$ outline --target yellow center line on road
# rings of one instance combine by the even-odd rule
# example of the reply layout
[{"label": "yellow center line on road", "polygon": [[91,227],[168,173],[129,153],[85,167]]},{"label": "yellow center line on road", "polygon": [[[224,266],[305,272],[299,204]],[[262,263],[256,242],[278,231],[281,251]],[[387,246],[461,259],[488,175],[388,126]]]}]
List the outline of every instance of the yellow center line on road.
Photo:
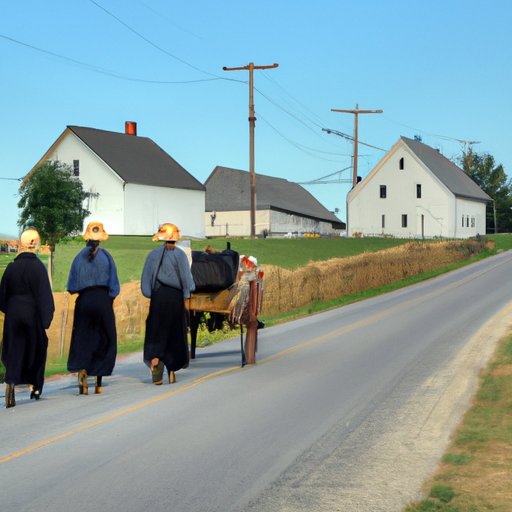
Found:
[{"label": "yellow center line on road", "polygon": [[[39,442],[0,458],[0,464],[2,464],[69,437],[84,431],[103,424],[141,409],[198,386],[207,381],[243,369],[238,365],[217,371],[199,378],[174,390],[166,392],[161,395],[148,399],[96,420],[85,424],[58,435]],[[440,295],[450,289],[456,288],[479,275],[486,273],[490,269],[484,269],[476,274],[472,275],[443,287],[398,304],[381,312],[349,324],[330,332],[303,342],[261,359],[258,364],[267,363],[314,345],[326,342],[336,338],[341,335],[368,325],[400,311],[406,307],[436,295]]]}]

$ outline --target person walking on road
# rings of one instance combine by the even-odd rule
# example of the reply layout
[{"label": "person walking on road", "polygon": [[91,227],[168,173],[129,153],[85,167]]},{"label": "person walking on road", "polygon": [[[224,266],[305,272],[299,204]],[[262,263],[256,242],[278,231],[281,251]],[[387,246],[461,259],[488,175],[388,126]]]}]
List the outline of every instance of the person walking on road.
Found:
[{"label": "person walking on road", "polygon": [[39,400],[42,392],[47,354],[48,340],[45,330],[49,328],[55,309],[54,300],[46,268],[36,255],[40,242],[40,235],[35,229],[29,228],[23,232],[20,238],[20,247],[18,256],[6,268],[0,284],[0,310],[5,313],[2,343],[2,354],[1,358],[6,370],[5,404],[7,408],[15,407],[15,386],[19,384],[29,384],[31,390],[30,399]]},{"label": "person walking on road", "polygon": [[152,380],[155,385],[163,384],[164,367],[168,370],[169,383],[175,383],[175,371],[187,367],[189,362],[189,352],[187,336],[186,316],[184,300],[189,298],[195,286],[186,253],[175,244],[180,237],[179,229],[173,224],[167,223],[162,225],[160,229],[153,237],[153,241],[164,241],[163,245],[150,252],[145,262],[141,280],[141,290],[144,296],[151,299],[146,325],[143,359],[145,363],[151,370]]},{"label": "person walking on road", "polygon": [[77,254],[71,266],[66,289],[72,294],[79,293],[75,305],[71,343],[67,365],[68,371],[78,373],[79,394],[88,395],[87,376],[95,376],[95,394],[103,393],[102,378],[111,375],[114,367],[117,353],[117,337],[113,301],[120,291],[120,286],[115,262],[109,252],[99,246],[100,242],[108,240],[108,236],[101,222],[94,221],[89,223],[83,237],[86,241],[86,247]]}]

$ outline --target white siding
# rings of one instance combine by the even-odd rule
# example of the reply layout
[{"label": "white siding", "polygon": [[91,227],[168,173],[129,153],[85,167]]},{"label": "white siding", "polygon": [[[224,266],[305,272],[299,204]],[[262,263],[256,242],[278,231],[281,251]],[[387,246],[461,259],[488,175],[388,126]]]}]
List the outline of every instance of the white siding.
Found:
[{"label": "white siding", "polygon": [[77,137],[70,133],[65,136],[53,153],[49,156],[49,160],[58,160],[73,167],[73,160],[79,160],[79,178],[83,185],[84,190],[99,195],[95,198],[91,198],[85,203],[85,207],[92,213],[85,221],[84,226],[91,220],[97,220],[103,222],[108,234],[123,234],[124,228],[124,219],[123,182],[119,176],[109,167]]},{"label": "white siding", "polygon": [[[468,200],[456,199],[452,192],[434,175],[405,147],[399,145],[396,151],[389,154],[348,196],[348,235],[353,236],[359,233],[365,236],[379,236],[386,235],[403,238],[467,238],[479,234],[485,234],[485,203]],[[462,227],[462,215],[469,217],[469,226]],[[386,187],[386,198],[380,198],[381,185]],[[417,185],[421,185],[421,198],[417,197]],[[403,215],[407,216],[407,227],[402,226]],[[403,157],[404,168],[400,170],[400,161]]]},{"label": "white siding", "polygon": [[177,189],[131,184],[125,184],[125,223],[124,230],[125,234],[149,235],[155,233],[160,225],[166,222],[170,222],[177,225],[182,235],[197,238],[204,238],[204,221],[205,195],[204,191]]}]

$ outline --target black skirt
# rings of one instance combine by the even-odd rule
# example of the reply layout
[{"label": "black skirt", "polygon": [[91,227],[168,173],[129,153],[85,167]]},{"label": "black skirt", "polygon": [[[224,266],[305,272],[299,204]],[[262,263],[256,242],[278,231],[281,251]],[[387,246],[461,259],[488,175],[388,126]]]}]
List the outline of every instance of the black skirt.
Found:
[{"label": "black skirt", "polygon": [[37,389],[42,390],[44,381],[44,374],[47,355],[48,337],[38,318],[36,303],[31,295],[14,295],[9,301],[8,312],[5,316],[4,323],[2,355],[2,360],[6,369],[5,382],[12,384],[32,384]]},{"label": "black skirt", "polygon": [[144,362],[149,366],[153,358],[157,358],[163,362],[168,371],[176,371],[187,366],[189,362],[189,353],[187,337],[186,320],[183,295],[182,291],[165,285],[161,285],[152,293],[148,317],[146,321],[146,330],[144,344]]},{"label": "black skirt", "polygon": [[80,292],[75,305],[74,317],[71,343],[67,366],[70,373],[85,369],[89,375],[98,376],[106,376],[111,375],[114,367],[117,353],[117,338],[115,320],[113,308],[113,299],[109,296],[108,289],[103,287],[90,287]]}]

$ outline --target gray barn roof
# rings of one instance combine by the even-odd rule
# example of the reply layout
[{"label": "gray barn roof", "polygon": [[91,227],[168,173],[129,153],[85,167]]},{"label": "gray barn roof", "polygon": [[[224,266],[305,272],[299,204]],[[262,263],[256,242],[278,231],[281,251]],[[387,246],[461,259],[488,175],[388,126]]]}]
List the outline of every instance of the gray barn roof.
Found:
[{"label": "gray barn roof", "polygon": [[420,142],[402,136],[401,139],[405,144],[423,163],[428,168],[455,196],[483,201],[491,201],[491,198],[461,169],[435,149]]},{"label": "gray barn roof", "polygon": [[[256,210],[272,209],[279,210],[319,220],[331,222],[337,224],[343,224],[340,220],[307,191],[298,184],[279,178],[256,174]],[[205,182],[206,192],[206,211],[242,211],[250,209],[250,172],[225,167],[217,166]]]},{"label": "gray barn roof", "polygon": [[127,183],[173,188],[179,188],[193,190],[204,190],[204,186],[154,142],[149,138],[90,128],[74,126],[68,126],[69,129],[106,163]]}]

